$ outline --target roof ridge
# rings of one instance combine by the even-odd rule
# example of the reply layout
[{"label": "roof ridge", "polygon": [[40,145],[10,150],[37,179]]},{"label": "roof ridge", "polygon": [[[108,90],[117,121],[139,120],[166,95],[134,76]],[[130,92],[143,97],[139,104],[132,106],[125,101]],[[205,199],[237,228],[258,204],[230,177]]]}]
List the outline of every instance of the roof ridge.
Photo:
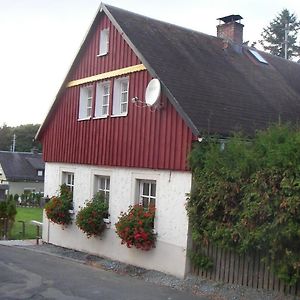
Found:
[{"label": "roof ridge", "polygon": [[109,6],[110,7],[114,9],[126,12],[133,15],[147,19],[152,21],[159,22],[163,24],[172,26],[185,30],[209,37],[222,40],[224,38],[222,38],[212,35],[199,31],[195,29],[190,28],[180,25],[172,23],[162,20],[151,17],[138,13],[134,12],[121,8],[112,5],[108,5],[103,3],[105,7],[109,10]]}]

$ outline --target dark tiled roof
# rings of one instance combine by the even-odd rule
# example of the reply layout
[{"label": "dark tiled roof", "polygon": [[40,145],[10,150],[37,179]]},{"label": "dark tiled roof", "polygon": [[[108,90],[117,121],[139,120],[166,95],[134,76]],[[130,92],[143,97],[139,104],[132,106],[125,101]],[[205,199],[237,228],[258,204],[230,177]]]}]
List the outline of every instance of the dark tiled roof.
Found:
[{"label": "dark tiled roof", "polygon": [[12,152],[0,151],[0,163],[6,177],[8,181],[24,181],[22,180],[31,181],[44,181],[44,176],[38,176],[37,171],[45,169],[45,165],[41,154],[30,153],[20,152]]},{"label": "dark tiled roof", "polygon": [[263,128],[274,122],[283,121],[298,122],[300,115],[300,65],[259,51],[269,64],[260,63],[250,55],[246,46],[238,48],[233,45],[225,44],[222,39],[132,13],[105,4],[104,10],[114,22],[118,29],[124,32],[124,36],[153,76],[159,78],[170,99],[196,133],[218,133],[226,136],[236,129],[251,133],[256,129]]}]

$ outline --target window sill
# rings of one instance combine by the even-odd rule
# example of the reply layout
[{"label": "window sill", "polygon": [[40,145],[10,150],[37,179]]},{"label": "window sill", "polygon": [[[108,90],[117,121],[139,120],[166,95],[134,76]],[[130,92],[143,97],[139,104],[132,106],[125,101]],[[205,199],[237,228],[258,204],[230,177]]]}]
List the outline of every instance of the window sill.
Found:
[{"label": "window sill", "polygon": [[102,115],[104,116],[99,116],[93,117],[94,120],[99,119],[105,119],[109,117],[109,115]]},{"label": "window sill", "polygon": [[127,113],[125,114],[120,114],[112,115],[109,117],[125,117],[129,114]]},{"label": "window sill", "polygon": [[87,118],[82,118],[76,120],[78,121],[86,121],[91,119],[91,117],[85,117]]},{"label": "window sill", "polygon": [[102,57],[107,55],[109,53],[107,52],[105,53],[101,53],[97,54],[97,57]]}]

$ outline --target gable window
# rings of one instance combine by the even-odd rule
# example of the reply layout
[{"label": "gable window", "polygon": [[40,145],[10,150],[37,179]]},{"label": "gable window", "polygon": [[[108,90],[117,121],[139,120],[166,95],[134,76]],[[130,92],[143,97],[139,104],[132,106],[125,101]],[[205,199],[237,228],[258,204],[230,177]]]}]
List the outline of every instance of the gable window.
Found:
[{"label": "gable window", "polygon": [[139,180],[139,204],[143,206],[143,207],[147,209],[150,205],[155,206],[156,198],[156,181],[148,180]]},{"label": "gable window", "polygon": [[108,116],[109,112],[109,108],[110,88],[110,82],[103,82],[97,84],[97,91],[95,109],[95,117],[104,117]]},{"label": "gable window", "polygon": [[91,85],[87,87],[81,87],[80,92],[79,111],[79,120],[85,119],[89,119],[92,115],[93,90]]},{"label": "gable window", "polygon": [[109,203],[110,185],[110,177],[108,176],[104,176],[96,175],[95,178],[95,190],[96,194],[98,192],[104,195],[106,201]]},{"label": "gable window", "polygon": [[[41,177],[42,175],[43,177],[43,170],[38,170],[37,172],[37,176]],[[0,173],[0,175],[1,175],[1,174]]]},{"label": "gable window", "polygon": [[102,56],[107,54],[109,49],[109,29],[107,28],[102,30],[101,30],[100,34],[99,45],[99,52],[98,56]]},{"label": "gable window", "polygon": [[129,78],[120,78],[115,80],[114,85],[113,109],[113,115],[119,116],[126,115],[127,115],[128,111],[128,100],[129,82]]}]

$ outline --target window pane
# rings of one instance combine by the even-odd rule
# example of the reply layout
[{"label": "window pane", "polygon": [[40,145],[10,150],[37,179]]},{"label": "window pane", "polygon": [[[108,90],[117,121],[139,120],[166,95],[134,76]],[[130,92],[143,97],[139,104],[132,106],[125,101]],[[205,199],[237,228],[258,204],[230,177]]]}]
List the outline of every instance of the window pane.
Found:
[{"label": "window pane", "polygon": [[155,200],[156,199],[152,198],[150,200],[150,205],[155,206]]},{"label": "window pane", "polygon": [[93,99],[89,98],[87,100],[87,107],[91,107],[92,105],[92,100]]},{"label": "window pane", "polygon": [[127,97],[128,99],[127,95],[129,94],[125,93],[122,93],[121,96],[121,101],[122,103],[126,103],[127,101]]},{"label": "window pane", "polygon": [[106,187],[107,190],[110,190],[110,180],[111,179],[107,178]]},{"label": "window pane", "polygon": [[67,184],[71,185],[72,183],[72,181],[71,174],[68,174],[67,177]]},{"label": "window pane", "polygon": [[143,188],[142,195],[149,195],[149,183],[143,183]]},{"label": "window pane", "polygon": [[106,105],[108,104],[108,99],[109,99],[108,95],[104,95],[103,98],[103,103],[101,104]]},{"label": "window pane", "polygon": [[121,92],[127,91],[128,86],[127,82],[122,82],[121,85]]},{"label": "window pane", "polygon": [[123,104],[121,104],[121,113],[126,113],[127,111],[127,103]]},{"label": "window pane", "polygon": [[104,85],[103,89],[103,93],[106,95],[109,94],[109,85]]},{"label": "window pane", "polygon": [[87,117],[90,117],[91,115],[92,108],[91,110],[91,108],[87,108]]},{"label": "window pane", "polygon": [[100,189],[104,190],[105,188],[105,179],[104,178],[100,178]]},{"label": "window pane", "polygon": [[108,113],[108,107],[107,106],[103,106],[102,109],[102,115],[107,115]]},{"label": "window pane", "polygon": [[91,88],[87,88],[87,98],[91,98],[92,96],[92,89]]},{"label": "window pane", "polygon": [[156,185],[157,184],[153,183],[151,185],[151,194],[150,192],[151,196],[155,197],[156,195]]},{"label": "window pane", "polygon": [[142,205],[144,208],[148,208],[148,198],[144,197],[142,199]]}]

